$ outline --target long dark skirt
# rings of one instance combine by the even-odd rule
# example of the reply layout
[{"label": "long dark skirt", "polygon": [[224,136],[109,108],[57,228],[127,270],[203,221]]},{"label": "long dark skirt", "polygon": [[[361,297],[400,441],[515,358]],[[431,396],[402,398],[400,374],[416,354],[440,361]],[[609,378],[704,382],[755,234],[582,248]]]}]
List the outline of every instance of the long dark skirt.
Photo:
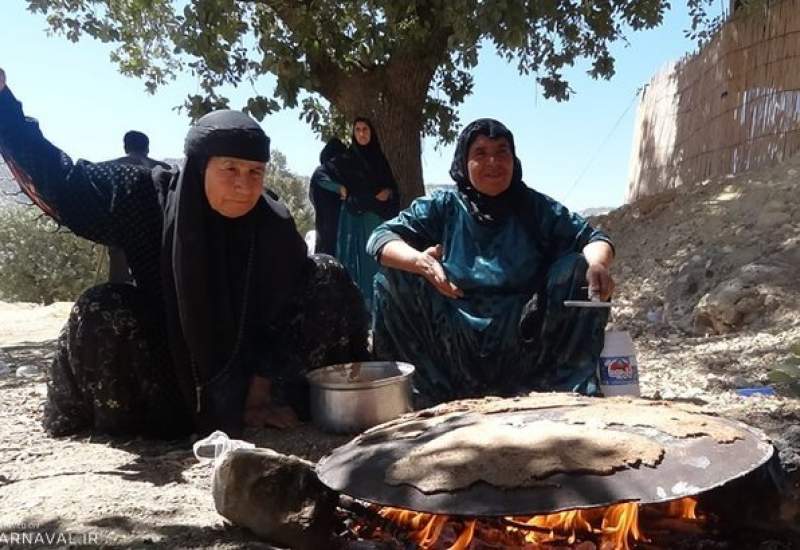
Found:
[{"label": "long dark skirt", "polygon": [[[157,437],[174,437],[192,433],[192,420],[184,405],[175,377],[161,322],[153,317],[140,290],[130,284],[104,284],[89,289],[78,299],[59,338],[57,353],[49,372],[47,400],[43,422],[47,432],[56,437],[87,429],[108,434],[139,434]],[[304,372],[333,363],[362,360],[367,357],[367,314],[358,290],[337,261],[329,256],[316,255],[314,272],[281,317],[264,337],[277,344],[272,356],[279,368],[276,378],[276,392],[280,400],[297,408],[302,415],[307,407],[307,391],[302,381]]]},{"label": "long dark skirt", "polygon": [[469,306],[442,296],[422,277],[394,269],[383,269],[375,279],[374,347],[376,358],[402,360],[414,364],[417,370],[414,378],[415,406],[427,406],[448,400],[489,395],[509,396],[534,391],[575,391],[587,394],[597,393],[596,364],[603,345],[604,329],[608,319],[608,310],[564,308],[563,301],[573,299],[586,299],[586,261],[581,254],[571,254],[555,262],[548,272],[545,284],[536,295],[482,295],[468,296],[463,300],[504,300],[488,328],[481,332],[465,321],[460,310]]}]

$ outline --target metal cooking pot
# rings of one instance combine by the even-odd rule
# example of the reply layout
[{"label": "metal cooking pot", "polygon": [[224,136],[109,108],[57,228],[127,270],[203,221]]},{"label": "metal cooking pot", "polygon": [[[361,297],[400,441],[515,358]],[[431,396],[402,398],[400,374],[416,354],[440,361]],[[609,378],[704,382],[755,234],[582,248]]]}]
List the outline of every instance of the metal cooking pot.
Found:
[{"label": "metal cooking pot", "polygon": [[339,364],[318,369],[307,374],[311,393],[310,401],[312,418],[315,424],[323,430],[338,433],[356,433],[378,424],[385,422],[412,410],[410,381],[415,369],[413,365],[401,362],[376,361]]}]

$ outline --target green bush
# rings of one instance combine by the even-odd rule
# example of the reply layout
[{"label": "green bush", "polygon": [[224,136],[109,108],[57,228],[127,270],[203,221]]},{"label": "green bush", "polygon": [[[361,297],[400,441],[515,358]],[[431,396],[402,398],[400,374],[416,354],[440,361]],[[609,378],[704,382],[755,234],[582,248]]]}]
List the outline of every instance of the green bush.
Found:
[{"label": "green bush", "polygon": [[282,202],[286,205],[293,217],[298,231],[302,237],[305,233],[314,228],[314,211],[308,197],[309,179],[297,175],[288,170],[285,156],[280,151],[272,150],[271,159],[265,179],[265,187],[279,196]]},{"label": "green bush", "polygon": [[49,304],[55,301],[72,301],[85,289],[107,279],[107,256],[105,248],[73,235],[42,215],[38,209],[32,206],[4,205],[0,210],[0,299],[7,301],[22,301]]}]

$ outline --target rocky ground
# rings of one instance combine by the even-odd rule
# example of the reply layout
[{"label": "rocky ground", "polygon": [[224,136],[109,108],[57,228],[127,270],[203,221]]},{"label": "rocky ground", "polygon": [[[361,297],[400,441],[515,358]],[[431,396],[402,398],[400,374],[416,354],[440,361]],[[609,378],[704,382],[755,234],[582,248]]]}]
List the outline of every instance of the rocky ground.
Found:
[{"label": "rocky ground", "polygon": [[[593,220],[613,235],[619,252],[614,274],[619,283],[613,317],[614,324],[633,333],[639,354],[643,395],[671,399],[686,399],[704,405],[707,409],[757,425],[773,438],[788,469],[800,468],[800,309],[800,203],[796,199],[800,186],[800,156],[782,165],[754,173],[722,178],[648,197]],[[766,386],[776,394],[768,397],[742,397],[736,390]]]},{"label": "rocky ground", "polygon": [[[775,442],[797,495],[797,471],[800,464],[800,260],[800,204],[797,200],[800,163],[800,159],[760,173],[726,178],[644,199],[595,219],[614,236],[619,254],[614,274],[619,282],[613,324],[632,333],[638,350],[642,392],[646,396],[689,401],[764,429]],[[0,547],[15,546],[11,537],[26,532],[57,539],[46,548],[80,545],[116,547],[160,546],[164,547],[269,548],[244,530],[226,524],[214,509],[210,491],[212,466],[195,461],[189,440],[164,443],[137,439],[115,440],[87,435],[56,440],[46,437],[39,424],[44,394],[43,369],[53,355],[55,339],[69,309],[69,303],[40,307],[23,304],[0,304],[0,359],[9,364],[11,372],[0,379]],[[263,430],[247,434],[256,444],[315,460],[345,440],[305,427],[293,432]],[[766,386],[776,395],[743,397],[737,389]],[[788,498],[784,513],[786,521],[800,521],[795,502]],[[16,376],[19,367],[38,367],[39,374]]]},{"label": "rocky ground", "polygon": [[[57,334],[72,304],[57,303],[47,307],[0,302],[0,359],[10,366],[10,374],[0,377],[0,543],[0,549],[32,546],[21,545],[23,533],[42,536],[33,547],[66,548],[75,545],[118,547],[158,546],[168,548],[272,548],[259,542],[249,533],[225,523],[215,510],[211,495],[211,463],[198,463],[193,454],[190,440],[159,442],[138,439],[118,440],[83,434],[74,438],[52,439],[44,434],[39,422],[45,393],[44,369],[53,356]],[[291,432],[265,430],[250,432],[246,437],[260,446],[314,460],[347,441],[348,437],[327,435],[308,425]],[[37,368],[33,376],[16,376],[17,369],[24,366]],[[48,535],[56,544],[47,544]]]}]

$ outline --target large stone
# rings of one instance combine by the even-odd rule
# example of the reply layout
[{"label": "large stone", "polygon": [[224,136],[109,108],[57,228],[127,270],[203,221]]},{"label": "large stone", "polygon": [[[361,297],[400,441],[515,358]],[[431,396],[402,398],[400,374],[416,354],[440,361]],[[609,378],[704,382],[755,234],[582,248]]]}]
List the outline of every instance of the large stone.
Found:
[{"label": "large stone", "polygon": [[313,464],[297,457],[284,455],[269,449],[237,449],[229,453],[214,470],[213,495],[216,508],[221,515],[236,524],[247,528],[260,537],[272,543],[298,550],[330,548],[333,531],[338,495],[323,485],[314,472]]},{"label": "large stone", "polygon": [[705,293],[693,309],[693,330],[699,334],[715,333],[724,334],[738,330],[756,321],[763,322],[781,303],[780,289],[791,283],[795,276],[795,269],[789,265],[770,265],[758,263],[750,263],[739,268],[735,276],[720,283]]},{"label": "large stone", "polygon": [[694,310],[694,331],[699,334],[708,333],[724,334],[737,330],[750,319],[758,315],[764,305],[764,297],[755,286],[747,283],[738,278],[735,278],[724,282],[711,292],[704,295],[700,300]]}]

